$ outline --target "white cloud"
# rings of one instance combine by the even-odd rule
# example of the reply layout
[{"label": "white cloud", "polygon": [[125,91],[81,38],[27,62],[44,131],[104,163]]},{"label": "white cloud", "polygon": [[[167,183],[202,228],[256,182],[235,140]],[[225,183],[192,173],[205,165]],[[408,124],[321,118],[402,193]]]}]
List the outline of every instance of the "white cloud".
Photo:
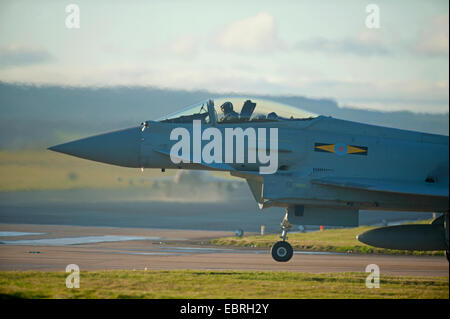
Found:
[{"label": "white cloud", "polygon": [[283,47],[283,43],[279,37],[276,21],[274,17],[266,13],[260,13],[256,15],[236,21],[224,28],[215,35],[215,43],[222,49],[239,52],[260,53],[264,53],[271,52],[280,48]]},{"label": "white cloud", "polygon": [[10,69],[0,70],[0,81],[13,82],[23,82],[23,79],[29,79],[31,83],[40,84],[72,85],[79,86],[152,86],[166,88],[193,90],[206,90],[214,92],[233,92],[247,94],[293,95],[320,98],[331,98],[337,100],[340,104],[363,108],[371,108],[381,110],[407,110],[415,112],[422,112],[439,113],[448,112],[448,78],[439,81],[413,80],[392,80],[380,81],[349,76],[345,77],[334,77],[323,74],[317,74],[293,68],[292,72],[285,72],[279,68],[264,68],[262,73],[223,65],[207,64],[201,66],[177,62],[173,66],[172,62],[165,65],[154,64],[145,66],[126,64],[113,64],[92,68],[91,66],[63,68],[57,66],[45,67],[38,65],[14,70]]},{"label": "white cloud", "polygon": [[11,45],[6,47],[0,47],[0,67],[8,67],[25,66],[46,63],[54,60],[53,56],[47,51],[43,49],[16,45]]},{"label": "white cloud", "polygon": [[383,55],[387,55],[392,53],[388,45],[382,42],[381,36],[379,30],[363,30],[353,37],[338,39],[330,39],[319,37],[309,39],[297,42],[294,47],[296,49],[307,52],[313,51],[314,52],[321,52],[327,54],[337,54],[335,53],[351,54],[361,56]]},{"label": "white cloud", "polygon": [[170,49],[173,54],[180,56],[191,57],[197,54],[198,42],[194,37],[187,36],[183,36],[176,39],[170,43]]},{"label": "white cloud", "polygon": [[173,39],[170,39],[158,45],[153,45],[153,43],[150,47],[140,50],[136,51],[139,59],[143,57],[161,61],[170,60],[190,60],[194,58],[198,55],[199,51],[200,44],[200,39],[191,35],[184,35]]},{"label": "white cloud", "polygon": [[445,14],[434,17],[427,26],[423,28],[418,41],[415,48],[418,53],[430,55],[447,56],[448,58],[449,52],[449,14]]}]

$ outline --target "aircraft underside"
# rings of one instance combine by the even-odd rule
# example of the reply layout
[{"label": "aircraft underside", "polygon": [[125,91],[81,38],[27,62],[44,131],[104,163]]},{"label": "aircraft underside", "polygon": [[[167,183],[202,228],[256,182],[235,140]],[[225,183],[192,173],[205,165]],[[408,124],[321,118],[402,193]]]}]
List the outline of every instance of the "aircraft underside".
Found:
[{"label": "aircraft underside", "polygon": [[[292,224],[299,225],[315,225],[353,227],[359,226],[359,209],[370,210],[438,212],[443,214],[428,225],[406,225],[382,227],[360,234],[358,240],[366,244],[381,248],[404,250],[445,250],[448,258],[449,244],[449,213],[448,198],[444,196],[433,196],[379,192],[374,191],[339,188],[337,197],[335,186],[321,185],[315,185],[309,181],[304,180],[297,183],[302,186],[297,195],[293,197],[292,182],[287,188],[287,194],[283,194],[283,187],[273,188],[265,184],[263,180],[246,175],[247,181],[254,197],[261,209],[269,207],[286,207],[286,213],[281,224],[281,240],[273,246],[271,252],[274,259],[281,262],[289,261],[294,251],[287,241],[287,234]],[[277,197],[265,197],[276,193]],[[240,176],[238,172],[231,175]],[[331,190],[334,197],[330,196]]]}]

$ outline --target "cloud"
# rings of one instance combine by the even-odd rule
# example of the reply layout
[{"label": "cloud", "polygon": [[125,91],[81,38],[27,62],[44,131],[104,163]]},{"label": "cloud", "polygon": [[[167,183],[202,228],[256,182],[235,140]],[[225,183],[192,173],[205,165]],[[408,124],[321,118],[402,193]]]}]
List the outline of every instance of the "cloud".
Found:
[{"label": "cloud", "polygon": [[195,59],[198,56],[201,43],[200,38],[190,35],[184,35],[171,39],[169,39],[158,45],[154,45],[148,48],[141,50],[137,51],[139,56],[146,56],[156,60],[157,59],[161,61],[174,60],[182,61],[191,60]]},{"label": "cloud", "polygon": [[92,68],[92,66],[74,66],[62,69],[56,65],[45,67],[0,70],[0,81],[11,82],[23,82],[23,78],[35,84],[51,84],[73,86],[150,86],[164,88],[190,90],[205,90],[222,93],[231,92],[242,94],[298,95],[321,98],[333,98],[346,105],[363,108],[370,108],[380,110],[407,110],[417,112],[439,113],[448,112],[448,78],[435,81],[431,81],[424,79],[387,79],[380,81],[376,78],[362,78],[355,76],[333,76],[324,74],[309,73],[290,65],[291,72],[285,72],[285,68],[263,68],[261,73],[221,64],[199,66],[191,63],[178,63],[174,65],[170,62],[166,64],[136,65],[124,64],[120,65],[116,63]]},{"label": "cloud", "polygon": [[198,41],[193,37],[187,36],[183,36],[178,38],[171,42],[169,46],[172,53],[179,56],[190,57],[192,57],[196,55],[198,46]]},{"label": "cloud", "polygon": [[362,31],[354,37],[335,40],[319,37],[297,42],[294,46],[295,49],[308,52],[312,52],[319,51],[327,54],[332,53],[338,53],[351,54],[360,56],[387,55],[392,53],[388,46],[382,43],[378,31],[374,30],[370,30],[366,31]]},{"label": "cloud", "polygon": [[214,41],[219,48],[231,51],[246,53],[266,53],[274,51],[283,47],[283,43],[279,37],[276,21],[274,17],[266,13],[260,13],[256,15],[236,21],[219,31],[215,36]]},{"label": "cloud", "polygon": [[25,47],[14,45],[6,47],[0,47],[0,67],[6,67],[25,66],[46,63],[50,62],[55,59],[48,51],[41,49]]},{"label": "cloud", "polygon": [[434,17],[422,30],[419,36],[419,40],[414,49],[420,54],[435,56],[449,56],[449,14],[445,14]]}]

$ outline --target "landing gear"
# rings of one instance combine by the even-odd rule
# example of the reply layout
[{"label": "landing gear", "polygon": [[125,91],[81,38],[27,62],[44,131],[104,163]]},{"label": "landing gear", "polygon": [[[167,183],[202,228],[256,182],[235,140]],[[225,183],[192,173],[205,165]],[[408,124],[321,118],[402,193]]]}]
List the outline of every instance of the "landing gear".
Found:
[{"label": "landing gear", "polygon": [[450,252],[448,249],[446,252],[446,256],[449,263],[450,261]]},{"label": "landing gear", "polygon": [[271,249],[271,252],[272,256],[276,261],[281,262],[285,262],[289,261],[292,257],[293,253],[293,249],[291,245],[288,242],[284,241],[279,241],[273,245]]},{"label": "landing gear", "polygon": [[284,240],[280,241],[279,241],[272,246],[271,251],[272,256],[276,261],[281,262],[286,262],[290,260],[292,258],[293,254],[293,249],[291,245],[286,241],[287,237],[287,233],[288,231],[291,227],[291,225],[288,220],[288,214],[287,212],[281,224],[282,232],[281,238]]}]

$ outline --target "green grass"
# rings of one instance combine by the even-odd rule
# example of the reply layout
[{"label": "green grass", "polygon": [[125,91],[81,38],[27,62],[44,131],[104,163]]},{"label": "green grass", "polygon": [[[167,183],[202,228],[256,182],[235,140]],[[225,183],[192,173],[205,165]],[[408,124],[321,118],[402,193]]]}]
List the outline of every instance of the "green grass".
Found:
[{"label": "green grass", "polygon": [[14,152],[0,151],[0,191],[41,190],[71,189],[74,188],[122,188],[129,187],[131,183],[136,186],[151,186],[153,182],[149,180],[144,183],[137,183],[136,181],[145,177],[154,176],[158,171],[150,170],[145,171],[145,176],[139,169],[125,168],[103,164],[45,150],[46,151],[28,151]]},{"label": "green grass", "polygon": [[[377,227],[367,226],[347,229],[332,229],[321,231],[305,233],[288,233],[288,240],[294,249],[310,251],[345,252],[369,254],[395,254],[418,255],[434,255],[443,256],[445,251],[417,251],[395,250],[372,247],[360,242],[356,238],[357,235]],[[269,234],[263,236],[259,235],[239,237],[227,237],[214,239],[210,241],[211,244],[223,246],[248,247],[262,247],[266,248],[270,247],[276,242],[280,240],[280,234]],[[431,221],[422,221],[419,223],[428,223]]]},{"label": "green grass", "polygon": [[[0,150],[0,192],[30,190],[57,190],[64,189],[87,188],[117,189],[131,187],[152,187],[155,177],[169,177],[175,175],[176,170],[168,170],[163,174],[158,169],[147,169],[142,172],[137,168],[128,168],[115,166],[82,159],[46,150],[38,151],[26,151],[12,152]],[[214,175],[227,177],[230,175],[216,171]]]},{"label": "green grass", "polygon": [[295,299],[300,298],[403,298],[427,299],[432,298],[449,299],[449,286],[448,277],[430,277],[380,276],[380,288],[367,289],[365,283],[368,273],[349,273],[315,274],[290,272],[252,271],[203,271],[183,270],[161,271],[136,271],[115,270],[111,271],[85,271],[80,273],[80,289],[68,289],[65,285],[66,272],[42,272],[34,271],[20,272],[4,271],[0,272],[0,297],[7,298],[156,298],[160,299],[175,298],[256,298],[260,299],[277,298]]}]

